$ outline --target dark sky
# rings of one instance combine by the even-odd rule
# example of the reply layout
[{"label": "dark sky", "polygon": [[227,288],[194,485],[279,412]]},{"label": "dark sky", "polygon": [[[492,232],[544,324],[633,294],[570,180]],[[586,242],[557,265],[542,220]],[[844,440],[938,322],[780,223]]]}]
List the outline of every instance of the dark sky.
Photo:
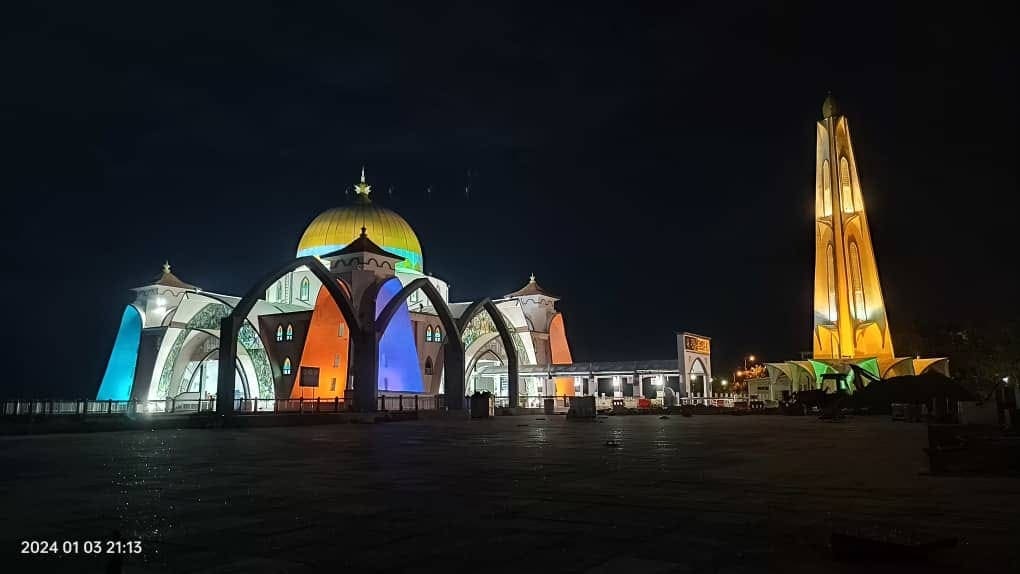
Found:
[{"label": "dark sky", "polygon": [[[780,361],[810,348],[814,126],[827,90],[835,93],[850,122],[894,337],[923,318],[1016,317],[1016,48],[1008,13],[983,12],[974,3],[904,8],[855,2],[837,13],[810,1],[769,8],[738,3],[616,4],[451,3],[442,10],[429,3],[346,2],[329,9],[304,3],[184,4],[48,2],[5,16],[0,113],[5,148],[3,284],[6,365],[1,394],[91,396],[97,388],[129,289],[153,278],[166,258],[180,277],[214,292],[239,293],[266,271],[293,256],[302,229],[318,212],[342,204],[363,163],[376,192],[394,186],[393,198],[376,197],[410,221],[425,248],[426,270],[451,282],[454,300],[509,293],[535,272],[544,287],[559,294],[576,360],[675,357],[674,331],[691,330],[713,336],[716,370],[731,369],[745,352]],[[462,196],[469,169],[473,185],[470,200]]]}]

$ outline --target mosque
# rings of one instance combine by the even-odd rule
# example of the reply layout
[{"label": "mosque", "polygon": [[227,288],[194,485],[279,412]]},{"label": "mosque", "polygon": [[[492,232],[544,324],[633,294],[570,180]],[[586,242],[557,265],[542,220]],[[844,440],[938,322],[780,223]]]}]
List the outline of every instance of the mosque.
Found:
[{"label": "mosque", "polygon": [[[554,308],[558,298],[543,288],[533,275],[520,289],[490,300],[499,316],[480,312],[464,317],[473,302],[450,302],[447,282],[426,273],[420,240],[405,218],[373,201],[363,169],[351,204],[327,210],[313,219],[297,242],[297,256],[328,264],[349,298],[358,301],[363,284],[375,286],[373,305],[378,316],[396,294],[412,283],[423,286],[412,291],[395,311],[378,340],[377,393],[437,394],[444,393],[444,344],[450,333],[436,306],[445,307],[453,319],[468,319],[455,329],[464,349],[465,392],[488,391],[506,398],[510,390],[507,353],[513,353],[519,365],[547,366],[573,363],[561,313]],[[298,265],[280,276],[259,293],[237,329],[233,379],[235,399],[331,399],[347,397],[354,387],[351,325],[318,274],[308,265]],[[160,276],[134,290],[134,301],[124,309],[118,334],[97,396],[98,400],[188,400],[215,396],[221,377],[221,321],[236,311],[242,297],[210,292],[179,279],[165,263]],[[574,377],[525,376],[518,396],[574,395]],[[505,323],[512,348],[503,341],[498,323]]]}]

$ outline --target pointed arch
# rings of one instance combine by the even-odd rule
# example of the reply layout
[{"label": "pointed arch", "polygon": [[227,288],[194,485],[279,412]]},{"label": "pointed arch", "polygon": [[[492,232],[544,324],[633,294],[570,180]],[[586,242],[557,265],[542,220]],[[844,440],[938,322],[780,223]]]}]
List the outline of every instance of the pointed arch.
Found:
[{"label": "pointed arch", "polygon": [[428,376],[433,375],[434,368],[431,356],[427,356],[424,365],[424,374]]},{"label": "pointed arch", "polygon": [[283,327],[282,324],[278,324],[276,330],[275,336],[275,340],[278,342],[283,341],[284,335]]},{"label": "pointed arch", "polygon": [[864,321],[868,320],[868,316],[864,290],[859,248],[856,241],[851,241],[849,251],[850,276],[851,276],[852,301],[854,312],[854,317],[859,321]]},{"label": "pointed arch", "polygon": [[442,343],[442,330],[440,326],[436,326],[433,332],[433,341],[438,343]]},{"label": "pointed arch", "polygon": [[828,320],[833,323],[837,322],[838,312],[836,292],[835,263],[833,246],[830,241],[826,247],[826,267],[827,289],[828,311]]},{"label": "pointed arch", "polygon": [[831,170],[828,159],[824,159],[822,166],[822,175],[823,201],[822,212],[823,216],[831,216],[833,211],[832,196],[832,185]]},{"label": "pointed arch", "polygon": [[290,357],[285,357],[282,367],[282,375],[288,375],[292,374],[292,365]]},{"label": "pointed arch", "polygon": [[433,326],[429,325],[426,330],[425,338],[426,342],[432,342],[433,340],[433,332],[432,327]]},{"label": "pointed arch", "polygon": [[840,199],[842,211],[846,213],[853,213],[857,211],[855,207],[851,180],[851,176],[849,170],[849,164],[846,157],[842,156],[840,159],[839,171],[840,183]]},{"label": "pointed arch", "polygon": [[231,414],[234,409],[233,392],[234,388],[233,371],[232,367],[237,357],[237,340],[241,325],[247,318],[257,301],[261,300],[269,286],[298,267],[304,266],[320,280],[336,303],[347,323],[351,328],[351,339],[356,349],[369,343],[362,332],[361,326],[348,293],[349,289],[330,274],[323,264],[316,257],[308,256],[294,259],[264,277],[250,288],[243,298],[234,305],[232,313],[220,320],[221,352],[219,356],[220,363],[217,386],[217,412],[221,414]]},{"label": "pointed arch", "polygon": [[498,332],[507,355],[508,385],[508,399],[510,405],[515,406],[519,405],[519,359],[516,346],[513,339],[512,333],[502,313],[494,303],[488,297],[471,303],[458,319],[458,326],[456,343],[463,349],[460,331],[466,327],[474,316],[483,309],[488,313]]},{"label": "pointed arch", "polygon": [[308,302],[310,298],[310,282],[307,277],[303,277],[300,283],[299,298],[301,301]]},{"label": "pointed arch", "polygon": [[445,379],[444,386],[447,408],[451,410],[459,410],[464,408],[464,350],[461,338],[460,328],[453,317],[449,307],[436,288],[428,279],[423,277],[414,280],[406,285],[392,297],[375,319],[375,340],[383,334],[401,305],[406,305],[406,301],[412,292],[419,289],[423,292],[435,310],[449,339],[443,347]]},{"label": "pointed arch", "polygon": [[294,337],[294,329],[292,324],[288,324],[286,329],[285,340],[290,341],[292,341]]}]

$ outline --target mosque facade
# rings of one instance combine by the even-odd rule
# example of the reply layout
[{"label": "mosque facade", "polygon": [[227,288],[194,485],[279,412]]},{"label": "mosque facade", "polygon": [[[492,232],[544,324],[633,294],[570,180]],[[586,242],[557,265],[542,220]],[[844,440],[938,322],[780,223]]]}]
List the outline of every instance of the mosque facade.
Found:
[{"label": "mosque facade", "polygon": [[[471,302],[451,301],[449,285],[440,278],[426,274],[421,245],[412,227],[398,214],[374,202],[363,170],[352,203],[322,212],[307,227],[298,242],[296,257],[310,257],[324,264],[352,301],[367,300],[361,290],[372,289],[373,320],[377,319],[391,299],[413,282],[425,280],[432,289],[414,289],[388,318],[388,325],[377,338],[376,391],[381,394],[439,394],[444,392],[445,344],[450,333],[435,305],[443,306],[454,319],[466,319],[455,334],[463,344],[464,392],[487,391],[505,398],[512,389],[505,370],[511,352],[520,366],[556,365],[573,363],[562,314],[554,307],[558,298],[541,287],[533,275],[521,289],[491,299],[514,345],[508,348],[491,313],[477,312]],[[247,400],[258,409],[272,408],[270,399],[333,399],[353,396],[355,376],[351,326],[319,275],[306,264],[293,268],[271,283],[256,299],[237,327],[234,367],[234,398]],[[220,356],[222,320],[235,313],[242,297],[205,291],[178,278],[167,263],[158,278],[133,290],[135,299],[124,309],[120,326],[97,396],[98,400],[185,401],[216,396],[223,363]],[[574,378],[552,378],[522,376],[517,396],[574,395]]]}]

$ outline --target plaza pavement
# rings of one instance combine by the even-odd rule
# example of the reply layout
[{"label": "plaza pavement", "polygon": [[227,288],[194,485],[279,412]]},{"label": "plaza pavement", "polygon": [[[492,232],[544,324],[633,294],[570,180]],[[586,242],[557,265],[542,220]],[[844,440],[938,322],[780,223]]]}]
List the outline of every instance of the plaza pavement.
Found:
[{"label": "plaza pavement", "polygon": [[[620,573],[697,572],[1020,572],[1020,479],[928,476],[925,426],[866,416],[833,423],[806,417],[714,415],[689,418],[648,416],[608,417],[592,422],[567,421],[564,416],[521,416],[472,421],[444,419],[382,424],[250,429],[194,429],[0,437],[0,501],[2,508],[3,572],[103,572],[110,566],[108,557],[19,555],[21,540],[108,540],[116,529],[125,540],[141,540],[143,555],[123,558],[123,572],[616,572]],[[960,537],[960,544],[918,564],[850,564],[833,562],[826,546],[830,532],[859,526]]]}]

